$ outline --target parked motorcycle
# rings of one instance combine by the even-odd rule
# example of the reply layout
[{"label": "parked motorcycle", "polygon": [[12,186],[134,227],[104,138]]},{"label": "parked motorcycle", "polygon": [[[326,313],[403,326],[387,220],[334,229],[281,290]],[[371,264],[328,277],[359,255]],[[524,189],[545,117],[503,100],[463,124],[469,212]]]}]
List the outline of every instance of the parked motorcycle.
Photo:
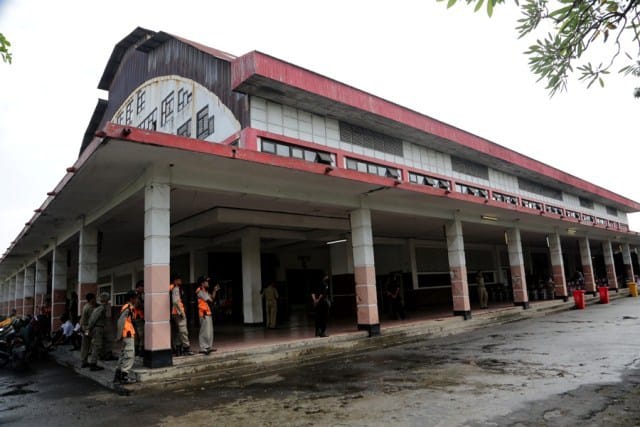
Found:
[{"label": "parked motorcycle", "polygon": [[27,361],[27,347],[24,340],[20,334],[18,333],[22,327],[23,320],[16,318],[9,323],[1,327],[0,328],[0,367],[10,366],[11,368],[18,369],[22,369],[26,367]]}]

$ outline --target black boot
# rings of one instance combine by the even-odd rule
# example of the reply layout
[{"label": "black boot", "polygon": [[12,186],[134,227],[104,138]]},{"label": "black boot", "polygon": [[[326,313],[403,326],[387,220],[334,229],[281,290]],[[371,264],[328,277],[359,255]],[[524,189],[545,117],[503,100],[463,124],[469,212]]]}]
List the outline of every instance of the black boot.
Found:
[{"label": "black boot", "polygon": [[120,383],[121,381],[121,377],[122,373],[121,373],[120,369],[116,369],[114,376],[113,382],[116,383]]},{"label": "black boot", "polygon": [[132,384],[136,382],[136,380],[130,377],[127,372],[123,372],[121,373],[120,382],[122,384]]},{"label": "black boot", "polygon": [[96,364],[91,364],[89,365],[90,371],[100,371],[104,370],[104,368]]},{"label": "black boot", "polygon": [[184,347],[181,349],[182,355],[191,356],[195,354],[190,350],[190,348],[189,347]]}]

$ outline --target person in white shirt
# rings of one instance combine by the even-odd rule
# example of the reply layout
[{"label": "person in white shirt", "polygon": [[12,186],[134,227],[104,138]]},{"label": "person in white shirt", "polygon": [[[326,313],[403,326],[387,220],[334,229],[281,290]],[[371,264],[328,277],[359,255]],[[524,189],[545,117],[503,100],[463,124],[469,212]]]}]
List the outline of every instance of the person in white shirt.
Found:
[{"label": "person in white shirt", "polygon": [[73,349],[79,348],[78,338],[80,337],[79,332],[78,334],[79,327],[78,325],[74,325],[70,318],[66,315],[61,318],[63,322],[59,329],[54,336],[53,343],[55,345],[73,345]]}]

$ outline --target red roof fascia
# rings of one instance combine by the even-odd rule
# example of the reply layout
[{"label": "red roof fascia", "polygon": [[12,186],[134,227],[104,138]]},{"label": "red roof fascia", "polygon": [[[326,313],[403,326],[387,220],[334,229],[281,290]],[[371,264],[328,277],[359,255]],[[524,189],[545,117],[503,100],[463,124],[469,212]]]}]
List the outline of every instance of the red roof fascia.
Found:
[{"label": "red roof fascia", "polygon": [[421,131],[438,136],[463,146],[492,156],[515,165],[623,205],[636,211],[640,211],[640,203],[634,201],[519,153],[455,127],[324,76],[259,52],[253,51],[238,58],[232,62],[232,87],[235,89],[255,74],[327,99],[389,119]]}]

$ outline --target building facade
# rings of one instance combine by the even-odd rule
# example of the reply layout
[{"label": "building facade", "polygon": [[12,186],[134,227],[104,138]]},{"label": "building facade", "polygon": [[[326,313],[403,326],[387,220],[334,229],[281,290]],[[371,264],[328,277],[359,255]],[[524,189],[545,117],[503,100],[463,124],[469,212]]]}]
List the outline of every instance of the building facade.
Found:
[{"label": "building facade", "polygon": [[599,283],[615,290],[634,278],[640,236],[629,230],[627,214],[640,210],[640,204],[489,141],[331,79],[256,51],[237,57],[169,34],[138,28],[115,46],[98,87],[109,92],[108,101],[99,99],[83,140],[79,156],[0,259],[1,312],[28,315],[50,306],[55,327],[74,292],[82,299],[87,292],[109,292],[116,307],[140,279],[145,281],[145,364],[153,368],[172,364],[168,294],[169,277],[173,270],[192,283],[198,275],[209,274],[222,286],[219,305],[226,322],[263,324],[262,287],[275,280],[282,296],[283,319],[309,311],[311,291],[328,275],[334,314],[353,321],[353,327],[377,335],[389,309],[387,293],[394,280],[400,280],[405,306],[419,313],[442,308],[468,319],[477,308],[476,285],[481,275],[493,302],[523,306],[551,295],[548,283],[553,282],[554,297],[566,299],[577,285],[594,294]]}]

